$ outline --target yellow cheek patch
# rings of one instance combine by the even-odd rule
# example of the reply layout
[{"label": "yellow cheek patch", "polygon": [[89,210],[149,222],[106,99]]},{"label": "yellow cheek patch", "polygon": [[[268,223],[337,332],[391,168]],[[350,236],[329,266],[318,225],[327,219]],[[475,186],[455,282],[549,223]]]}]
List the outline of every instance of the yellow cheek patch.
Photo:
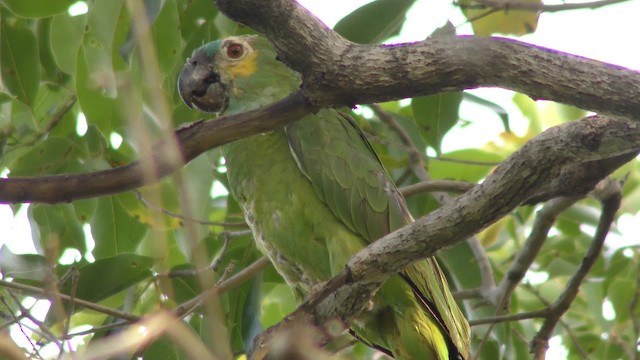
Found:
[{"label": "yellow cheek patch", "polygon": [[243,59],[238,63],[231,67],[229,70],[230,75],[234,77],[246,77],[251,75],[256,72],[257,68],[257,52],[256,50],[246,55],[244,59]]}]

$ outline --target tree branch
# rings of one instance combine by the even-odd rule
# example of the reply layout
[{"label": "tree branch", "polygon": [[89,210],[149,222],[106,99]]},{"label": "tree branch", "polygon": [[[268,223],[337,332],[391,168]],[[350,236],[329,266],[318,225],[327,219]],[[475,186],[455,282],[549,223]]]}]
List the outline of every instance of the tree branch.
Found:
[{"label": "tree branch", "polygon": [[615,219],[615,215],[620,206],[622,194],[619,184],[615,180],[607,179],[600,183],[593,194],[601,201],[603,207],[601,217],[593,239],[576,273],[571,277],[562,293],[556,301],[550,308],[549,313],[540,329],[534,338],[531,343],[531,351],[534,355],[534,359],[544,359],[548,346],[548,342],[556,325],[562,316],[568,309],[578,293],[579,287],[596,261],[602,249],[606,237],[612,224]]},{"label": "tree branch", "polygon": [[640,118],[640,72],[509,39],[467,36],[451,37],[433,37],[420,42],[394,45],[360,45],[349,42],[332,31],[305,9],[290,0],[259,1],[255,0],[216,0],[217,7],[229,17],[246,25],[267,36],[279,51],[279,58],[303,75],[305,95],[310,102],[320,107],[338,107],[400,99],[408,97],[487,86],[496,86],[524,93],[535,99],[546,99],[569,104],[594,112],[622,115],[636,119]]},{"label": "tree branch", "polygon": [[151,183],[178,170],[187,162],[208,150],[240,138],[275,129],[302,117],[315,109],[303,99],[301,93],[297,92],[279,102],[267,107],[246,113],[222,117],[213,121],[198,121],[176,130],[175,135],[183,161],[176,161],[176,155],[169,153],[173,147],[168,140],[160,141],[151,149],[150,154],[131,164],[117,168],[90,173],[71,174],[35,177],[0,179],[0,203],[36,202],[47,203],[59,203],[127,191]]}]

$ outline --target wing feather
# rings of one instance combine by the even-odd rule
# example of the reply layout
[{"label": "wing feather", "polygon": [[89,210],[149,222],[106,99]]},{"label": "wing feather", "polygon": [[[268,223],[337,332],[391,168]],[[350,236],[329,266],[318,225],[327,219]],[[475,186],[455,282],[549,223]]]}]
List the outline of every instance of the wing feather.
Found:
[{"label": "wing feather", "polygon": [[[317,195],[346,226],[369,242],[374,241],[399,228],[413,221],[404,199],[390,178],[377,155],[353,119],[332,109],[326,109],[285,127],[291,150],[301,170],[310,181]],[[469,351],[465,341],[469,336],[467,323],[454,320],[463,317],[450,293],[445,277],[435,259],[431,258],[408,267],[402,275],[415,292],[416,297],[449,334],[452,342],[465,359],[469,356]]]}]

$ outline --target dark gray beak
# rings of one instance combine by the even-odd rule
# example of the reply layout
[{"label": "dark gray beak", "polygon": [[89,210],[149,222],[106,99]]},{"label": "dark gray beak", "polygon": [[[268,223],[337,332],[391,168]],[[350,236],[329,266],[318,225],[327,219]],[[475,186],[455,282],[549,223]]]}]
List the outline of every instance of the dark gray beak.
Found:
[{"label": "dark gray beak", "polygon": [[193,53],[191,58],[187,60],[180,74],[178,82],[178,88],[181,98],[187,106],[206,112],[217,113],[221,113],[226,110],[228,98],[226,89],[220,81],[220,76],[215,70],[214,66],[208,58],[204,49],[198,49]]}]

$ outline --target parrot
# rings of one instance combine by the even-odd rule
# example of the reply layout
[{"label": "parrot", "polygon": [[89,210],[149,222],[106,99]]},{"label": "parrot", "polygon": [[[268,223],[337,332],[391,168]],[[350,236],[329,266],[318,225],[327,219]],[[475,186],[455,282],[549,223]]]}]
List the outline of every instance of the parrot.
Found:
[{"label": "parrot", "polygon": [[[258,247],[269,259],[291,289],[299,302],[316,287],[342,271],[350,258],[368,244],[413,221],[405,201],[363,133],[351,117],[335,109],[325,108],[276,130],[231,142],[222,147],[228,178],[229,190],[240,206]],[[470,358],[470,332],[468,322],[452,296],[446,278],[434,257],[407,266],[401,273],[391,275],[373,297],[367,310],[351,321],[350,330],[358,340],[397,359],[429,359],[435,360],[466,359]],[[184,103],[192,109],[216,114],[237,114],[269,105],[284,98],[300,88],[302,81],[300,74],[292,70],[279,60],[275,49],[265,37],[258,35],[241,35],[212,41],[194,50],[182,69],[178,81],[178,91]]]}]

